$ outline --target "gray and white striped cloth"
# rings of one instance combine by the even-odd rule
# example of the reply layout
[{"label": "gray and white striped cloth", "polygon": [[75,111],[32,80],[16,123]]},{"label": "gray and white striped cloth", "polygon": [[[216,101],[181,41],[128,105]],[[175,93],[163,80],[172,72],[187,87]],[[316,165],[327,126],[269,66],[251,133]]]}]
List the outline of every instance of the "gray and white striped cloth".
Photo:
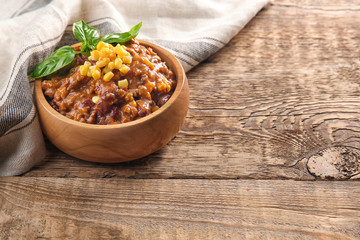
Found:
[{"label": "gray and white striped cloth", "polygon": [[237,34],[270,0],[125,0],[73,0],[69,1],[57,0],[18,0],[16,1],[1,1],[0,14],[0,123],[0,176],[18,175],[27,171],[44,159],[46,152],[45,146],[33,98],[33,88],[34,82],[29,82],[27,76],[34,66],[48,56],[58,47],[77,42],[72,33],[72,23],[82,19],[89,24],[98,28],[102,34],[127,31],[133,26],[141,21],[143,25],[138,38],[154,42],[167,48],[180,60],[185,70],[189,70],[227,44],[233,36]]}]

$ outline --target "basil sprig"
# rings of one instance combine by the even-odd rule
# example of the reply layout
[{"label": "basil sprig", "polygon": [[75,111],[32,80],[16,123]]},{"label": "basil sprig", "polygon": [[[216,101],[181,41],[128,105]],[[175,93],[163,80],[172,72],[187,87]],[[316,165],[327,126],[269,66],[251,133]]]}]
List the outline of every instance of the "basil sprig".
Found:
[{"label": "basil sprig", "polygon": [[40,78],[51,74],[63,68],[72,63],[75,58],[75,54],[81,53],[87,56],[90,56],[90,51],[95,49],[98,42],[102,41],[108,43],[124,43],[136,37],[138,34],[142,25],[141,22],[133,27],[129,32],[119,33],[107,34],[101,37],[100,36],[99,30],[86,24],[83,20],[73,23],[73,33],[76,39],[82,43],[81,50],[76,52],[72,47],[68,46],[64,46],[55,51],[52,55],[36,66],[34,70],[30,73],[29,77],[34,78]]},{"label": "basil sprig", "polygon": [[95,48],[96,46],[97,45],[93,42],[97,39],[99,39],[100,35],[99,30],[86,24],[83,20],[82,20],[73,24],[73,33],[75,37],[78,41],[82,42],[81,52],[88,56],[89,56],[91,50]]},{"label": "basil sprig", "polygon": [[32,73],[29,76],[33,78],[38,78],[49,75],[50,74],[60,69],[69,64],[74,60],[76,52],[72,47],[68,46],[63,46],[54,52],[52,55],[36,66]]}]

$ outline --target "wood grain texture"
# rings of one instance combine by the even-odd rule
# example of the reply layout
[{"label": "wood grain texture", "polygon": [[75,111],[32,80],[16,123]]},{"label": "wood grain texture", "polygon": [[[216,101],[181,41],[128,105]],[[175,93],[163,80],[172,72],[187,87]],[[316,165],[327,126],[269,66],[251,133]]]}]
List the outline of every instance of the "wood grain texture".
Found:
[{"label": "wood grain texture", "polygon": [[265,181],[261,180],[147,180],[121,179],[90,179],[28,178],[10,177],[0,179],[0,239],[205,239],[347,239],[359,239],[360,211],[360,187],[359,182],[312,182],[276,180]]},{"label": "wood grain texture", "polygon": [[[360,149],[360,99],[360,64],[358,48],[360,36],[359,26],[360,22],[358,1],[284,1],[274,2],[263,10],[228,44],[215,55],[188,73],[190,92],[190,107],[184,127],[170,143],[154,154],[131,163],[110,165],[87,163],[68,156],[60,152],[49,144],[47,160],[24,176],[152,178],[207,178],[230,179],[288,179],[311,180],[320,177],[310,173],[307,168],[308,159],[323,150],[334,147],[345,147]],[[357,178],[359,175],[352,175],[348,179]]]},{"label": "wood grain texture", "polygon": [[22,177],[0,178],[0,239],[257,239],[360,239],[360,181],[311,181],[326,179],[351,180],[360,179],[360,99],[360,64],[358,47],[360,36],[359,1],[301,0],[278,0],[266,7],[228,44],[217,53],[188,73],[190,92],[190,107],[185,124],[179,134],[163,148],[150,156],[127,163],[113,164],[89,163],[66,155],[47,142],[48,153],[46,161],[36,167]]}]

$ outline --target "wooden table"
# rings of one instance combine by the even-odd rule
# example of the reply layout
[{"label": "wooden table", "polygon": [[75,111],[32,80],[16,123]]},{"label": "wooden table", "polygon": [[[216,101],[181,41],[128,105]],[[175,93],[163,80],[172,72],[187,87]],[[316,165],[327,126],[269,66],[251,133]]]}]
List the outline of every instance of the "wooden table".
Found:
[{"label": "wooden table", "polygon": [[99,164],[82,161],[63,154],[49,143],[47,160],[22,176],[0,178],[0,239],[149,239],[360,239],[360,160],[360,1],[338,1],[322,0],[314,1],[278,0],[266,7],[223,49],[188,73],[190,89],[190,106],[185,125],[173,140],[161,150],[143,159],[121,164]]}]

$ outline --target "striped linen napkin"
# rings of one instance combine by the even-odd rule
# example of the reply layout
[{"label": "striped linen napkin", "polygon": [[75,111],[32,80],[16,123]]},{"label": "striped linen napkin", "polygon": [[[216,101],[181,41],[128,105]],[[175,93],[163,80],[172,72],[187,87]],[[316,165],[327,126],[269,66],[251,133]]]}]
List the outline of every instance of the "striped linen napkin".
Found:
[{"label": "striped linen napkin", "polygon": [[18,0],[16,1],[4,1],[0,9],[0,108],[0,176],[18,175],[27,171],[45,158],[46,150],[33,98],[34,82],[29,82],[27,76],[34,66],[50,55],[57,48],[63,45],[70,45],[77,42],[72,33],[72,23],[82,19],[90,25],[99,29],[102,34],[127,31],[137,23],[142,22],[143,26],[138,37],[161,45],[171,51],[181,62],[186,72],[220,49],[234,37],[270,0],[134,0],[130,1],[120,0],[73,0],[69,1],[55,0]]}]

